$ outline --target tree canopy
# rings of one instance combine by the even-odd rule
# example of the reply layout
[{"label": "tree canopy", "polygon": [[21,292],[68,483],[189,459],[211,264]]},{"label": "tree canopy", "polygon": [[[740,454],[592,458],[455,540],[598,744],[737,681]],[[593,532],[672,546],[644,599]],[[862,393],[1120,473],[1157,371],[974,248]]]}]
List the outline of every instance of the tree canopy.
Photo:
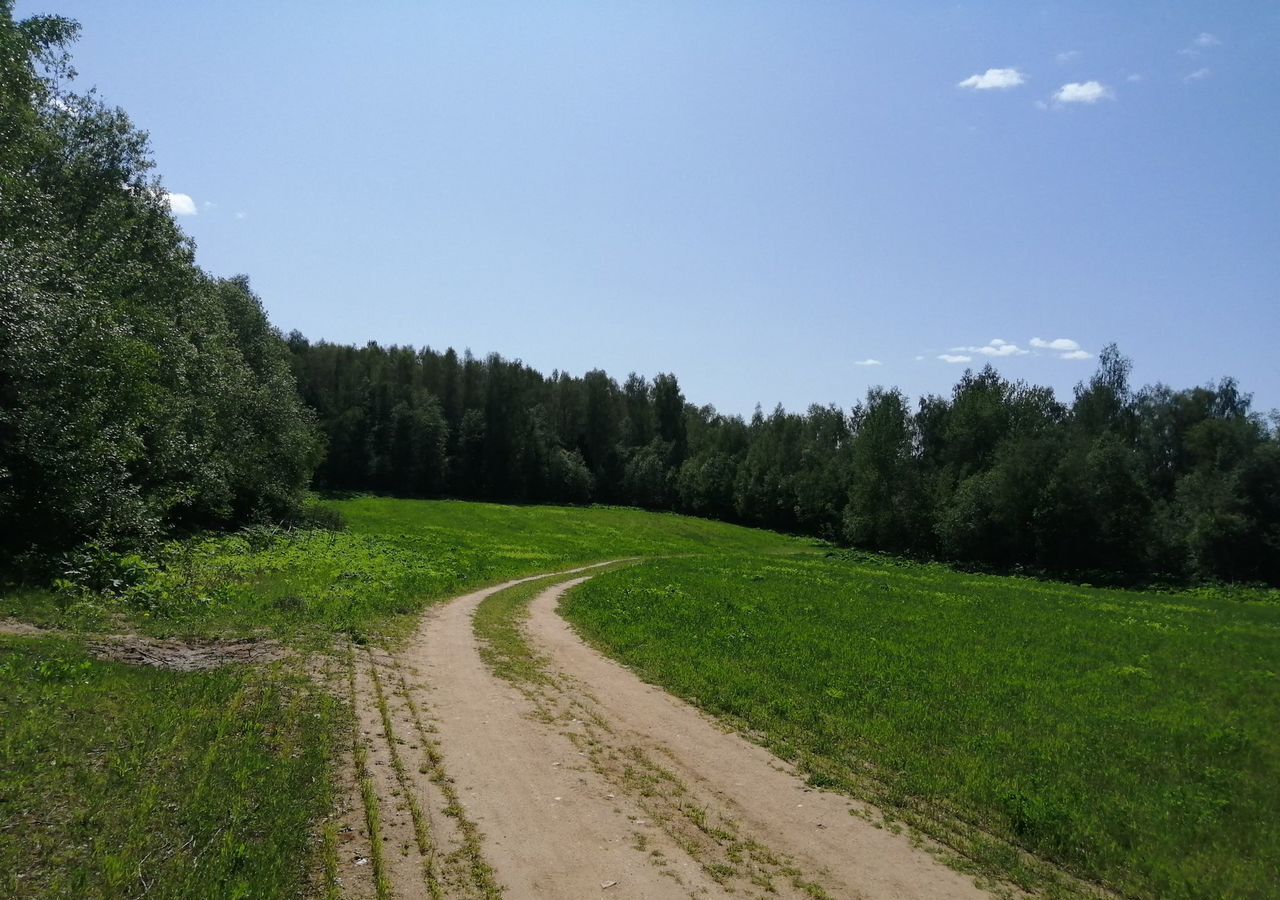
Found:
[{"label": "tree canopy", "polygon": [[598,369],[578,378],[557,371],[546,377],[517,361],[398,346],[314,344],[295,332],[288,341],[302,395],[316,410],[331,450],[316,472],[320,487],[517,502],[606,502],[678,511],[828,538],[868,549],[926,555],[997,568],[1119,578],[1280,579],[1280,443],[1274,426],[1258,415],[1233,379],[1177,392],[1161,384],[1134,391],[1128,383],[1130,364],[1112,345],[1101,354],[1097,372],[1064,404],[1049,389],[1006,379],[991,366],[964,373],[949,397],[927,396],[914,406],[900,391],[874,388],[849,411],[815,405],[804,414],[758,411],[749,421],[686,402],[675,375],[630,376],[620,384]]},{"label": "tree canopy", "polygon": [[153,175],[147,140],[122,111],[104,104],[94,93],[75,94],[67,49],[79,30],[72,21],[49,16],[14,22],[10,0],[0,0],[0,519],[6,523],[0,553],[53,550],[92,540],[114,543],[146,537],[171,528],[220,526],[251,519],[287,517],[297,510],[320,450],[311,414],[298,399],[286,348],[244,278],[214,279],[195,266],[193,245],[173,222],[161,181]]}]

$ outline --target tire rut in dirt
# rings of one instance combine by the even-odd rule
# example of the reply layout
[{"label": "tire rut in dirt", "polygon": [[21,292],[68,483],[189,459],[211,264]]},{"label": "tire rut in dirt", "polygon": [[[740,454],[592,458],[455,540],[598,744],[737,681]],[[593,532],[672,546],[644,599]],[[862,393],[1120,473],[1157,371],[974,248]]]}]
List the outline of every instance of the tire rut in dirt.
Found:
[{"label": "tire rut in dirt", "polygon": [[472,626],[472,613],[481,600],[510,586],[510,582],[459,598],[431,610],[404,652],[403,661],[426,675],[422,705],[438,726],[439,747],[457,784],[459,803],[485,834],[484,852],[509,897],[530,898],[609,896],[620,898],[724,897],[727,892],[690,859],[668,835],[648,821],[643,809],[597,773],[573,741],[542,718],[528,698],[487,671]]},{"label": "tire rut in dirt", "polygon": [[631,781],[677,833],[700,833],[736,866],[736,884],[769,881],[776,890],[814,896],[820,887],[831,897],[899,898],[904,897],[977,898],[991,896],[966,876],[943,864],[925,845],[914,845],[910,836],[875,827],[860,803],[840,794],[811,787],[794,767],[728,729],[693,707],[640,680],[634,673],[585,644],[555,612],[556,603],[573,582],[547,589],[532,601],[525,631],[531,649],[549,659],[549,671],[562,694],[560,714],[593,724],[597,759],[625,782]]}]

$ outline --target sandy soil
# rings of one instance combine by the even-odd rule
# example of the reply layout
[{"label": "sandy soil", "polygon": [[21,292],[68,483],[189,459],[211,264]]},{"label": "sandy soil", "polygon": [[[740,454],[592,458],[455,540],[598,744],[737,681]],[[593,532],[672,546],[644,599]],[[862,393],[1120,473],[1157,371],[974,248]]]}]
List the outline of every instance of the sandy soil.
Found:
[{"label": "sandy soil", "polygon": [[897,898],[973,898],[986,896],[969,878],[946,866],[907,837],[872,825],[880,816],[843,795],[810,787],[794,768],[685,703],[644,682],[626,668],[586,645],[554,610],[568,584],[549,589],[533,601],[526,630],[532,644],[543,651],[580,703],[609,725],[609,740],[626,753],[643,752],[676,777],[701,807],[736,825],[742,835],[780,856],[834,897]]},{"label": "sandy soil", "polygon": [[[583,644],[554,611],[558,598],[582,577],[544,591],[534,602],[526,628],[532,645],[544,653],[549,679],[538,683],[511,685],[488,670],[473,628],[473,613],[484,599],[525,579],[474,592],[430,610],[403,651],[350,647],[344,684],[356,711],[352,760],[338,848],[341,889],[349,896],[372,896],[380,872],[390,895],[403,897],[618,898],[718,897],[951,898],[987,896],[908,838],[874,827],[850,799],[808,787],[789,766]],[[371,841],[367,797],[374,798],[380,840]]]}]

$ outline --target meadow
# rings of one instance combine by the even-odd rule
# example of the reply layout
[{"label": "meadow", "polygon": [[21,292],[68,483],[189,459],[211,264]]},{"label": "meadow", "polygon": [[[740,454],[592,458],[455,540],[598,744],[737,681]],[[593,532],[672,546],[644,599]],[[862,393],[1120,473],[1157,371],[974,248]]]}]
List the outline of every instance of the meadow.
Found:
[{"label": "meadow", "polygon": [[[57,589],[9,589],[0,596],[0,614],[59,629],[56,637],[0,637],[0,850],[1,892],[18,895],[294,896],[325,861],[319,826],[330,807],[335,757],[351,733],[343,705],[307,679],[298,662],[337,643],[397,640],[431,603],[495,582],[612,559],[643,557],[640,563],[604,572],[567,596],[563,610],[584,636],[649,679],[690,700],[799,764],[814,783],[846,791],[884,809],[887,828],[912,827],[960,853],[962,864],[1054,895],[1079,893],[1078,879],[1130,897],[1275,896],[1280,880],[1280,594],[1264,590],[1117,591],[1014,577],[997,577],[837,550],[823,543],[699,519],[620,508],[526,507],[363,497],[326,504],[346,518],[346,531],[256,529],[171,543],[144,557],[76,558]],[[101,662],[84,651],[89,634],[130,632],[177,637],[268,636],[295,651],[283,662],[187,674]],[[508,622],[537,585],[512,592],[493,605],[495,650],[520,639]],[[507,652],[509,666],[534,668]]]},{"label": "meadow", "polygon": [[240,898],[301,895],[308,887],[312,859],[311,827],[332,805],[328,775],[329,737],[343,713],[326,694],[310,690],[304,679],[279,668],[180,673],[95,660],[73,639],[0,637],[0,896],[118,897],[133,896]]},{"label": "meadow", "polygon": [[893,818],[941,839],[986,871],[1004,871],[1028,887],[1073,894],[1074,886],[1055,869],[1130,897],[1267,897],[1280,891],[1280,603],[1275,592],[1136,592],[974,574],[856,554],[760,557],[727,552],[703,557],[659,560],[602,574],[569,594],[561,609],[586,637],[651,680],[736,724],[785,757],[797,759],[815,783],[839,788],[879,805]]},{"label": "meadow", "polygon": [[[91,896],[254,897],[297,896],[308,890],[307,876],[328,864],[318,825],[331,808],[335,760],[351,734],[345,707],[308,679],[300,664],[306,654],[329,651],[337,638],[374,641],[403,634],[428,604],[489,583],[625,556],[714,551],[718,546],[753,553],[805,550],[810,543],[682,516],[609,508],[578,509],[359,498],[335,504],[350,524],[344,531],[257,528],[169,543],[144,556],[85,551],[68,557],[58,588],[11,587],[0,592],[0,619],[11,618],[52,629],[49,636],[0,636],[0,896]],[[184,673],[100,661],[86,652],[84,641],[126,632],[177,638],[268,637],[297,652],[273,666],[232,666],[212,672]]]},{"label": "meadow", "polygon": [[[14,590],[0,597],[0,617],[11,615],[44,625],[94,631],[127,626],[156,636],[230,636],[266,634],[293,644],[328,640],[335,631],[359,637],[400,624],[435,601],[508,579],[625,557],[732,551],[752,554],[821,552],[821,543],[681,515],[608,507],[585,508],[516,506],[448,501],[406,501],[361,497],[325,505],[340,512],[348,527],[344,530],[249,528],[236,533],[166,544],[150,559],[72,562],[86,574],[59,590]],[[85,584],[121,583],[115,590],[85,590]]]}]

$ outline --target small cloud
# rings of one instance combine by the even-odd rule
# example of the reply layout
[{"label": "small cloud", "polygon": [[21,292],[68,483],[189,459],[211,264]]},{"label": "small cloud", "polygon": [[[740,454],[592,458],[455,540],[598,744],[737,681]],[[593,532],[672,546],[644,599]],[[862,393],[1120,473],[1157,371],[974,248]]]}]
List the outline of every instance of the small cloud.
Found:
[{"label": "small cloud", "polygon": [[958,87],[974,90],[990,90],[997,89],[1002,90],[1016,87],[1024,83],[1025,79],[1022,73],[1016,68],[990,68],[985,73],[973,75],[957,84]]},{"label": "small cloud", "polygon": [[1005,341],[999,338],[994,338],[987,345],[979,347],[974,346],[950,348],[953,353],[972,354],[978,354],[990,357],[1008,357],[1028,354],[1030,351],[1021,348],[1016,345]]},{"label": "small cloud", "polygon": [[1076,59],[1081,55],[1079,50],[1071,50],[1060,52],[1056,55],[1055,59],[1057,63],[1062,64],[1068,63]]},{"label": "small cloud", "polygon": [[1051,340],[1045,340],[1037,337],[1031,339],[1030,343],[1033,348],[1054,351],[1058,358],[1065,360],[1082,360],[1092,358],[1092,354],[1082,349],[1076,341],[1066,338],[1059,338]]},{"label": "small cloud", "polygon": [[1183,78],[1184,83],[1188,83],[1204,79],[1210,76],[1211,70],[1207,67],[1203,67],[1190,73]]},{"label": "small cloud", "polygon": [[215,208],[218,205],[214,202],[210,201],[203,201],[202,206],[206,210]]},{"label": "small cloud", "polygon": [[883,365],[881,361],[871,358],[854,361],[854,365],[861,366],[878,366]]},{"label": "small cloud", "polygon": [[182,193],[165,192],[165,198],[173,215],[182,216],[193,216],[198,214],[198,210],[194,201],[190,196]]},{"label": "small cloud", "polygon": [[1143,75],[1136,73],[1132,73],[1125,77],[1126,82],[1133,83],[1139,82],[1143,80]]},{"label": "small cloud", "polygon": [[1181,55],[1193,58],[1200,56],[1203,51],[1212,47],[1220,46],[1223,42],[1216,36],[1207,32],[1202,32],[1194,38],[1190,45],[1177,51]]},{"label": "small cloud", "polygon": [[1074,103],[1093,104],[1103,99],[1113,98],[1112,91],[1098,81],[1089,81],[1082,83],[1075,82],[1064,84],[1053,96],[1054,101],[1061,104]]},{"label": "small cloud", "polygon": [[1045,110],[1049,109],[1049,105],[1043,100],[1038,99],[1033,102],[1034,107],[1040,110]]},{"label": "small cloud", "polygon": [[247,213],[243,211],[239,211],[235,213],[235,218],[238,220],[243,220],[247,218]]},{"label": "small cloud", "polygon": [[967,355],[941,354],[936,358],[948,363],[966,363],[972,361],[972,357]]},{"label": "small cloud", "polygon": [[1081,349],[1079,343],[1073,340],[1065,338],[1060,338],[1047,341],[1038,337],[1033,337],[1030,342],[1031,347],[1039,349],[1045,349],[1057,351],[1078,351]]},{"label": "small cloud", "polygon": [[922,355],[919,355],[915,356],[915,361],[922,361],[926,358]]}]

